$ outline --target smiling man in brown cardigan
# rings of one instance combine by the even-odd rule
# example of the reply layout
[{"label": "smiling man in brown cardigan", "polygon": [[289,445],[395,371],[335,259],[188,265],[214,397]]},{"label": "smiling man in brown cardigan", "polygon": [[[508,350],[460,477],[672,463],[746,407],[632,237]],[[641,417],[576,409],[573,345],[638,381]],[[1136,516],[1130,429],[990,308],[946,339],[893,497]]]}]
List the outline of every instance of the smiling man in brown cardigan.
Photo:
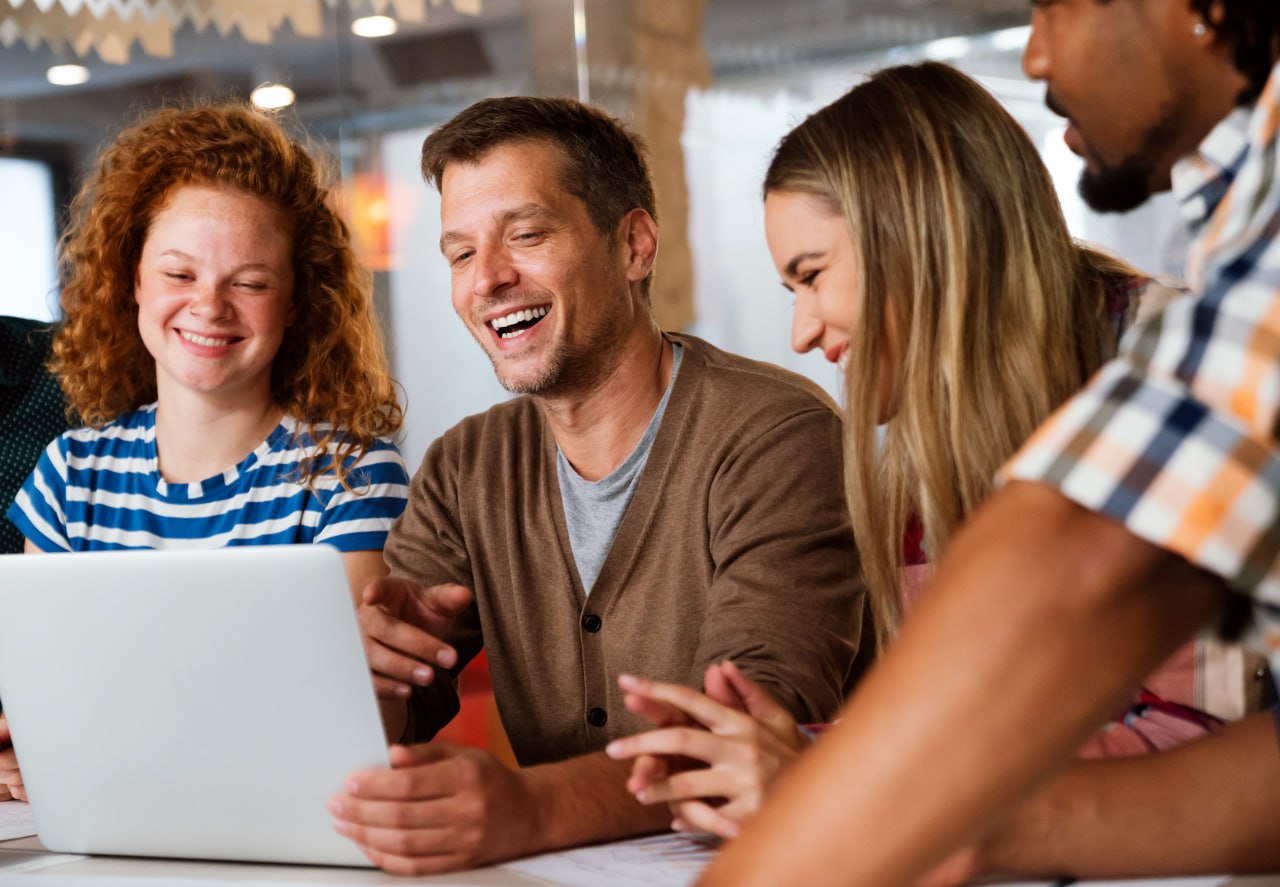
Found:
[{"label": "smiling man in brown cardigan", "polygon": [[623,788],[628,764],[611,761],[601,751],[609,740],[650,726],[625,709],[615,678],[625,671],[698,686],[708,665],[731,658],[802,721],[827,720],[855,674],[864,602],[842,490],[840,421],[833,403],[813,384],[781,369],[727,354],[693,337],[661,332],[651,315],[647,288],[659,240],[652,189],[638,141],[606,114],[567,99],[509,98],[480,101],[430,136],[423,147],[423,172],[442,191],[442,250],[453,271],[453,304],[508,390],[524,395],[460,422],[431,446],[414,480],[408,506],[385,548],[393,577],[367,588],[360,618],[380,695],[408,702],[388,732],[409,741],[427,740],[458,711],[452,676],[483,647],[487,650],[497,702],[521,769],[512,771],[482,752],[432,744],[392,748],[392,768],[355,774],[331,805],[336,825],[388,871],[421,874],[666,827],[666,811],[641,808]]}]

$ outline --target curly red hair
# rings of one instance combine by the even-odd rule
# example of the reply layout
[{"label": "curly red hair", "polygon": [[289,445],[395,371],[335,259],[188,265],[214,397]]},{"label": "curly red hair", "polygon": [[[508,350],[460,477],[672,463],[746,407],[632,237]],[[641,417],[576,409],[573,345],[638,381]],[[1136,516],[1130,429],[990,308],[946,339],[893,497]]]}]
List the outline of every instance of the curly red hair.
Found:
[{"label": "curly red hair", "polygon": [[395,434],[403,421],[372,301],[370,277],[357,261],[346,226],[330,202],[325,173],[302,144],[290,137],[274,119],[240,103],[162,109],[121,132],[102,153],[97,168],[71,204],[71,223],[60,244],[62,326],[55,338],[50,369],[58,376],[72,413],[96,428],[157,398],[155,365],[138,332],[134,290],[137,268],[150,224],[175,188],[192,183],[227,186],[257,195],[281,210],[290,225],[293,243],[295,321],[290,325],[272,366],[272,394],[277,404],[304,424],[318,451],[303,467],[304,481],[331,465],[344,485],[348,459],[362,455],[377,437]]}]

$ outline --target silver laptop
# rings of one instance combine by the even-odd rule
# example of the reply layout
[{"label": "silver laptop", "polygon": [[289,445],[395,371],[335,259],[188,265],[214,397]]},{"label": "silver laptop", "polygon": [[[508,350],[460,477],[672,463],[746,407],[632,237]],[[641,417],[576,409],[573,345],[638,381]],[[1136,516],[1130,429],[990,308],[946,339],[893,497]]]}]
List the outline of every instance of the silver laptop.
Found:
[{"label": "silver laptop", "polygon": [[387,764],[386,745],[341,556],[327,545],[235,547],[211,551],[159,551],[0,556],[0,700],[8,717],[41,842],[52,851],[361,866],[370,865],[353,843],[334,832],[325,804],[354,770]]}]

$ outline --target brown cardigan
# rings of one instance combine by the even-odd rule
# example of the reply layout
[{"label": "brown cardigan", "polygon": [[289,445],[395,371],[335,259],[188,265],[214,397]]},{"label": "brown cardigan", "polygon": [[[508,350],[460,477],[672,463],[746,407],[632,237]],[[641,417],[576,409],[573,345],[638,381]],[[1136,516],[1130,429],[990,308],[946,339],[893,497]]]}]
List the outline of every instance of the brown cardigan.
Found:
[{"label": "brown cardigan", "polygon": [[[840,420],[833,403],[815,384],[779,368],[727,354],[691,336],[669,335],[685,347],[683,362],[641,480],[589,598],[583,592],[570,549],[557,478],[555,441],[535,401],[524,396],[463,420],[431,445],[412,483],[407,509],[392,531],[384,552],[393,574],[425,583],[456,582],[474,589],[476,603],[448,636],[464,664],[485,646],[501,717],[521,765],[559,760],[601,749],[610,740],[648,726],[624,709],[616,675],[626,672],[698,687],[707,665],[730,657],[804,722],[831,718],[853,674],[865,603],[842,489]],[[450,681],[442,680],[412,697],[410,740],[426,740],[456,713],[458,701]]]}]

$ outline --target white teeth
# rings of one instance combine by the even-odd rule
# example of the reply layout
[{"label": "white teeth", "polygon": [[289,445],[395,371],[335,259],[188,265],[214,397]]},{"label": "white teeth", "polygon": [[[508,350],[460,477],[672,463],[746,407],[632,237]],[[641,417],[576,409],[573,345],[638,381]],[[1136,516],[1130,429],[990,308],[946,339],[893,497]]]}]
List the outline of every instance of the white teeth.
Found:
[{"label": "white teeth", "polygon": [[[500,332],[505,328],[515,324],[543,317],[548,313],[550,305],[516,311],[502,317],[491,320],[489,324],[495,332]],[[507,338],[517,333],[501,336]]]},{"label": "white teeth", "polygon": [[229,345],[230,339],[204,337],[196,334],[181,330],[181,334],[184,339],[199,345],[209,347],[219,347]]}]

